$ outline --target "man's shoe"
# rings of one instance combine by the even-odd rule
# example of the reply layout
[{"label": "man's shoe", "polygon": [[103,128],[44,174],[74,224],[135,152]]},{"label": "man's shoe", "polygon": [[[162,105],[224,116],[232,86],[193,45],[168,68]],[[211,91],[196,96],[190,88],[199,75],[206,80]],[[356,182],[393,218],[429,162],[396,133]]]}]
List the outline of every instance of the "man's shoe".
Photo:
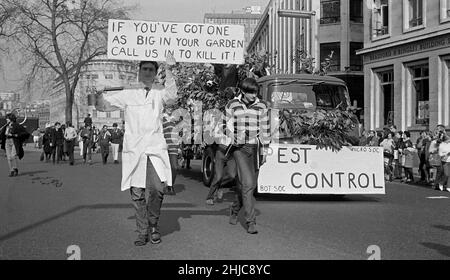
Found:
[{"label": "man's shoe", "polygon": [[119,161],[118,160],[114,160],[114,164],[119,164]]},{"label": "man's shoe", "polygon": [[207,199],[206,202],[207,205],[214,205],[214,203],[213,199]]},{"label": "man's shoe", "polygon": [[18,169],[16,168],[14,168],[14,176],[18,176]]},{"label": "man's shoe", "polygon": [[137,246],[143,246],[147,244],[149,240],[147,235],[139,235],[136,241],[134,241],[134,245]]},{"label": "man's shoe", "polygon": [[235,225],[238,223],[238,215],[234,214],[230,214],[229,221],[230,224]]},{"label": "man's shoe", "polygon": [[258,232],[255,227],[255,223],[252,223],[248,224],[247,232],[250,234],[257,234]]},{"label": "man's shoe", "polygon": [[150,241],[152,244],[156,244],[161,243],[161,235],[157,229],[156,227],[151,227],[150,230]]},{"label": "man's shoe", "polygon": [[9,177],[14,177],[15,176],[15,172],[14,171],[10,171]]}]

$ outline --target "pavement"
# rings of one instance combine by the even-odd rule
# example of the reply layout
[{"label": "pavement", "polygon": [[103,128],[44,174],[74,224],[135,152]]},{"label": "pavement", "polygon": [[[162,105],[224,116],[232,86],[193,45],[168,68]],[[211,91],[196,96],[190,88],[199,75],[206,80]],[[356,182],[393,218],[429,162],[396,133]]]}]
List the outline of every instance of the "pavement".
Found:
[{"label": "pavement", "polygon": [[204,204],[208,189],[201,182],[200,161],[194,159],[191,170],[181,169],[175,184],[176,196],[165,196],[160,224],[163,243],[135,248],[132,242],[136,239],[134,211],[130,202],[129,192],[120,192],[121,164],[102,165],[99,153],[93,155],[94,165],[84,165],[77,152],[75,166],[70,166],[66,163],[55,165],[39,161],[39,152],[27,146],[25,157],[19,164],[19,177],[9,178],[6,160],[1,156],[0,169],[0,259],[66,259],[72,256],[73,248],[80,249],[80,259],[154,259],[261,260],[348,259],[364,260],[373,257],[373,248],[379,249],[381,259],[450,259],[450,193],[437,191],[428,186],[402,184],[395,182],[386,184],[386,195],[355,195],[342,197],[326,196],[259,196],[256,203],[258,235],[246,234],[242,210],[237,226],[228,224],[228,208],[234,198],[234,193],[226,188],[223,202],[211,206]]}]

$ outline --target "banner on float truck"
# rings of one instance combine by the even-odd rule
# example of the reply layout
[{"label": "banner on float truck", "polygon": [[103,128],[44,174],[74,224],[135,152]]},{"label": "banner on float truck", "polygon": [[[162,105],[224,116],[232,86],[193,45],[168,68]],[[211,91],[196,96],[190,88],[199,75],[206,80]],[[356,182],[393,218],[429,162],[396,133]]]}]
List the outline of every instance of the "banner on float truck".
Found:
[{"label": "banner on float truck", "polygon": [[267,161],[261,167],[258,179],[258,193],[287,194],[385,194],[385,187],[383,153],[383,147],[344,147],[340,152],[334,152],[330,149],[316,149],[317,146],[288,144],[271,144],[268,150]]},{"label": "banner on float truck", "polygon": [[164,61],[168,52],[172,53],[177,62],[207,63],[224,64],[244,64],[244,26],[238,25],[221,25],[190,23],[160,22],[155,22],[128,20],[118,20],[110,19],[108,26],[108,59],[129,60],[143,60]]}]

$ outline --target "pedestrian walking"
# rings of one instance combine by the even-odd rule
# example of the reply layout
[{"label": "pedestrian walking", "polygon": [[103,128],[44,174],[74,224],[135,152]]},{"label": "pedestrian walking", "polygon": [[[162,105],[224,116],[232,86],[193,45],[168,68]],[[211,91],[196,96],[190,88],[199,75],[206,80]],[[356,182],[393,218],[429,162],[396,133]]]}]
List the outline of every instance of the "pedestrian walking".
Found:
[{"label": "pedestrian walking", "polygon": [[[260,153],[260,145],[265,143],[261,143],[261,139],[270,139],[270,127],[268,115],[268,105],[257,97],[259,92],[259,86],[255,79],[251,78],[246,78],[240,83],[239,88],[240,94],[226,104],[227,135],[233,135],[231,142],[226,151],[225,156],[231,153],[236,163],[239,181],[236,198],[230,209],[230,224],[236,225],[238,214],[243,206],[245,210],[245,216],[248,234],[257,234],[256,224],[255,201],[253,194],[257,184],[257,172],[261,164]],[[245,122],[237,120],[243,116],[247,117]],[[235,135],[235,131],[246,132],[241,135]]]},{"label": "pedestrian walking", "polygon": [[91,126],[85,126],[82,131],[81,133],[83,145],[83,163],[86,164],[87,159],[89,164],[92,164],[92,155],[93,135],[93,131]]},{"label": "pedestrian walking", "polygon": [[59,163],[62,159],[63,148],[64,140],[64,134],[62,130],[60,122],[56,122],[52,130],[51,131],[51,144],[52,150],[51,152],[53,164],[55,164],[55,156],[56,158],[56,163],[59,164]]},{"label": "pedestrian walking", "polygon": [[[43,152],[45,156],[45,159],[47,163],[50,161],[51,156],[53,147],[52,140],[52,129],[53,129],[50,124],[46,124],[45,133],[44,131],[43,140]],[[42,154],[41,157],[42,159]]]},{"label": "pedestrian walking", "polygon": [[34,145],[35,145],[35,148],[39,148],[39,144],[40,132],[38,128],[36,128],[32,133]]},{"label": "pedestrian walking", "polygon": [[163,116],[163,131],[165,140],[167,145],[172,175],[172,185],[167,185],[164,190],[164,193],[168,195],[176,195],[176,193],[173,186],[175,182],[177,174],[178,164],[178,158],[179,136],[174,129],[178,122],[170,116],[170,110],[166,110]]},{"label": "pedestrian walking", "polygon": [[[162,113],[164,103],[175,100],[177,96],[177,87],[170,69],[175,63],[175,59],[169,54],[166,61],[166,77],[164,86],[154,81],[158,70],[158,63],[151,61],[140,61],[138,78],[143,87],[132,89],[127,89],[109,94],[97,94],[96,108],[101,111],[113,111],[120,109],[125,110],[125,132],[123,144],[122,163],[122,176],[121,191],[130,190],[132,200],[136,213],[136,222],[138,233],[138,239],[133,243],[137,246],[142,246],[149,242],[154,244],[162,242],[158,226],[164,194],[164,181],[168,185],[172,185],[172,178],[170,162],[167,147],[162,128]],[[146,200],[145,189],[149,188],[150,195]],[[147,178],[153,183],[147,185]]]},{"label": "pedestrian walking", "polygon": [[119,162],[118,157],[119,159],[119,149],[121,141],[122,141],[123,135],[122,131],[118,128],[118,124],[114,122],[113,127],[113,128],[111,132],[111,145],[114,162],[116,164],[120,163]]},{"label": "pedestrian walking", "polygon": [[99,135],[99,143],[101,154],[103,164],[107,164],[107,160],[109,155],[109,149],[111,138],[111,134],[108,130],[108,129],[107,125],[104,125]]},{"label": "pedestrian walking", "polygon": [[0,131],[1,149],[5,150],[9,168],[10,171],[9,176],[10,177],[18,176],[19,171],[18,168],[18,160],[21,160],[24,156],[23,143],[31,136],[22,125],[18,124],[16,116],[12,113],[8,113],[6,116],[6,124],[2,127]]},{"label": "pedestrian walking", "polygon": [[71,122],[68,122],[67,124],[67,128],[65,129],[64,136],[67,152],[69,159],[69,163],[70,165],[74,165],[74,152],[75,142],[77,137],[77,133]]},{"label": "pedestrian walking", "polygon": [[87,114],[87,115],[84,120],[84,127],[91,126],[92,128],[92,119],[90,114]]}]

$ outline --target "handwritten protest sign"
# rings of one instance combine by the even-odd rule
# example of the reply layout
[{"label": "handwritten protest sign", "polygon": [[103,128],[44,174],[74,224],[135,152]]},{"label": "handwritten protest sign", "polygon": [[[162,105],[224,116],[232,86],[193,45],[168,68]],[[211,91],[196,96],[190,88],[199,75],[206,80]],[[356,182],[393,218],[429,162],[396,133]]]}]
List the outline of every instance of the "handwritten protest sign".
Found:
[{"label": "handwritten protest sign", "polygon": [[164,61],[169,51],[178,62],[212,63],[221,64],[243,64],[244,60],[244,26],[236,25],[219,25],[192,23],[158,22],[139,21],[129,20],[118,20],[110,19],[108,27],[108,59],[131,60],[145,60]]},{"label": "handwritten protest sign", "polygon": [[330,150],[317,150],[316,146],[288,144],[271,144],[267,158],[267,162],[260,169],[258,180],[258,193],[287,194],[385,194],[385,188],[383,158],[383,147],[345,147],[337,153]]}]

